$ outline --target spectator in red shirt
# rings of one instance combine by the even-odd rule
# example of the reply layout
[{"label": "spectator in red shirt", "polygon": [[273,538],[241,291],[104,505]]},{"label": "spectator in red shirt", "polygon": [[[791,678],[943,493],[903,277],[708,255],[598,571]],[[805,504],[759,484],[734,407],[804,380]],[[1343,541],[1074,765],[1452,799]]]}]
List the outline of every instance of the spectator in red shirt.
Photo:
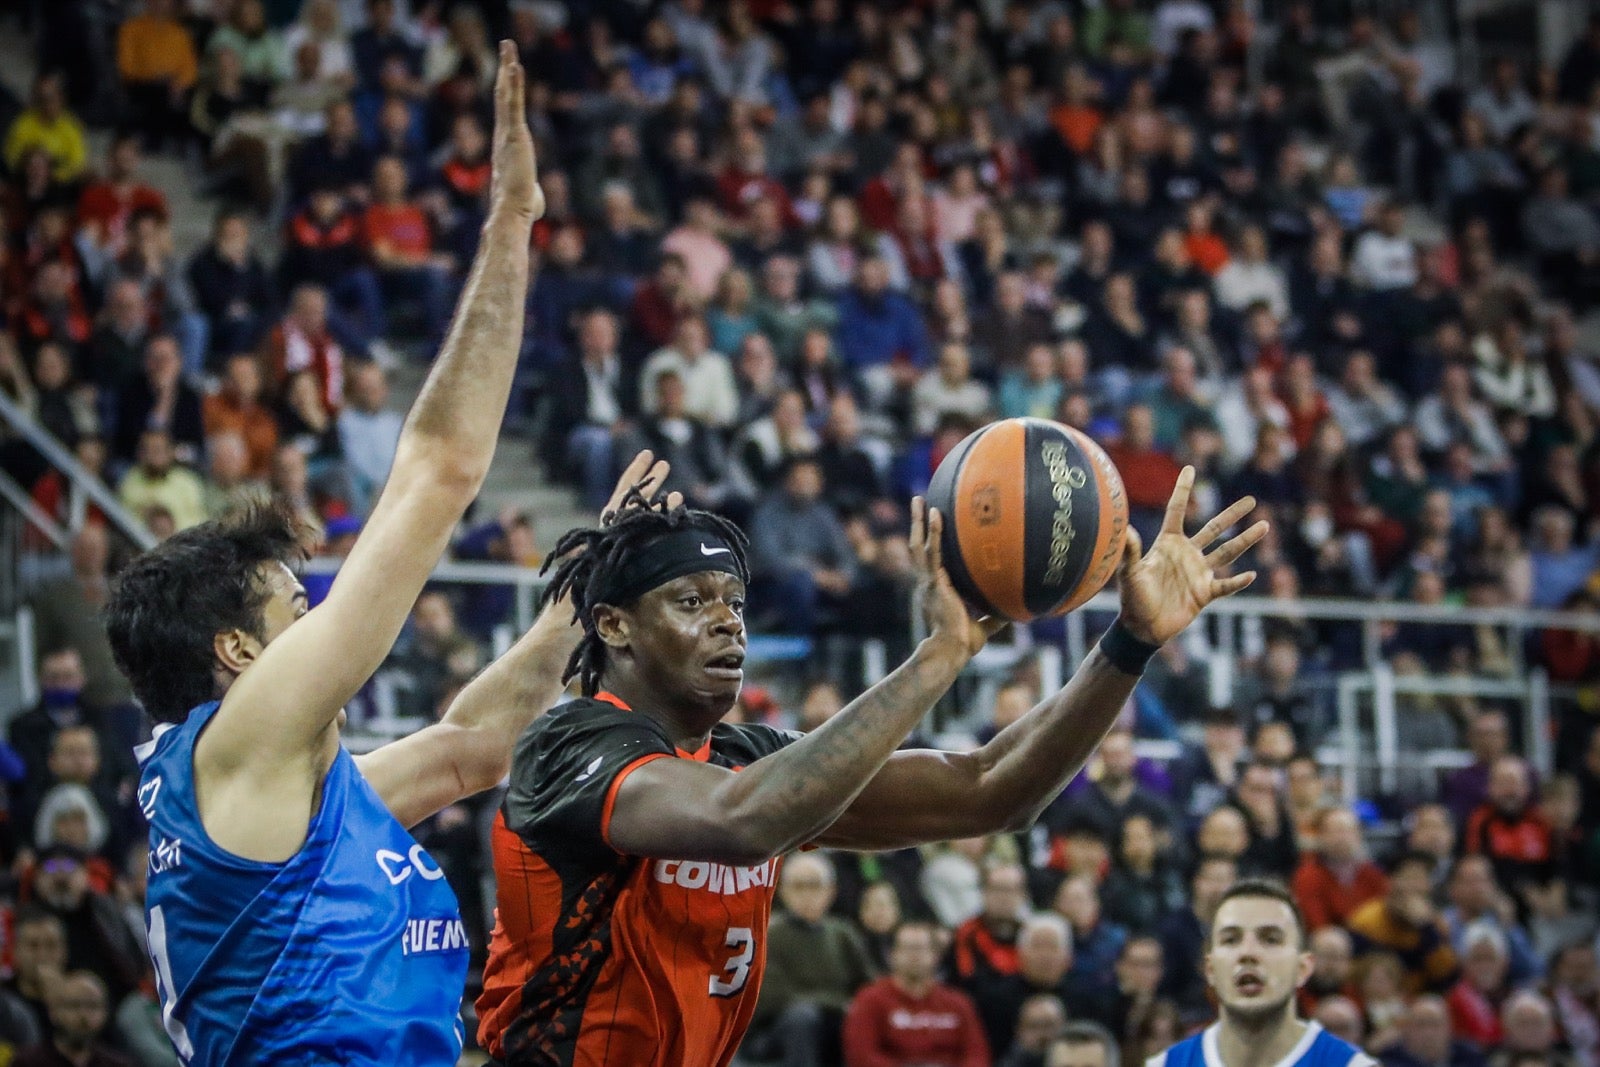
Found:
[{"label": "spectator in red shirt", "polygon": [[1532,788],[1528,766],[1520,756],[1506,755],[1496,759],[1490,770],[1487,801],[1475,810],[1468,821],[1463,843],[1466,853],[1487,855],[1495,869],[1496,881],[1515,892],[1528,883],[1543,883],[1551,871],[1551,833],[1543,815],[1531,801]]},{"label": "spectator in red shirt", "polygon": [[168,215],[167,201],[161,192],[138,180],[141,157],[140,137],[137,133],[123,132],[114,138],[107,157],[105,175],[85,187],[79,198],[77,209],[81,235],[109,258],[120,254],[128,223],[136,211],[152,211],[164,218]]},{"label": "spectator in red shirt", "polygon": [[1294,876],[1293,890],[1309,931],[1314,931],[1330,925],[1342,925],[1359,906],[1386,893],[1388,881],[1381,869],[1367,858],[1357,817],[1348,808],[1326,808],[1317,824],[1317,850],[1306,854]]},{"label": "spectator in red shirt", "polygon": [[457,116],[452,122],[448,153],[438,172],[437,179],[438,189],[445,202],[443,206],[448,222],[449,245],[453,253],[463,261],[469,261],[476,253],[478,237],[484,218],[491,176],[488,138],[480,119],[474,114],[466,113]]},{"label": "spectator in red shirt", "polygon": [[631,329],[637,347],[642,350],[652,350],[666,346],[672,341],[682,320],[695,309],[695,300],[690,288],[687,268],[682,256],[667,252],[661,257],[654,275],[637,288],[632,304]]},{"label": "spectator in red shirt", "polygon": [[736,158],[719,177],[717,185],[723,211],[738,222],[745,220],[752,204],[763,199],[771,200],[778,206],[785,228],[792,230],[801,225],[788,192],[782,184],[768,172],[766,152],[759,135],[751,128],[745,127],[737,137]]},{"label": "spectator in red shirt", "polygon": [[334,331],[357,348],[366,348],[381,331],[383,324],[383,298],[376,274],[367,261],[361,216],[348,205],[345,193],[333,184],[323,184],[313,189],[304,208],[292,217],[286,229],[284,258],[281,268],[284,284],[316,283],[328,291]]},{"label": "spectator in red shirt", "polygon": [[416,302],[422,307],[429,345],[438,345],[448,325],[452,299],[451,282],[452,256],[435,252],[431,223],[421,208],[407,197],[408,178],[405,162],[396,156],[385,156],[375,165],[373,175],[373,202],[366,210],[363,221],[364,234],[385,300],[392,307],[395,302]]},{"label": "spectator in red shirt", "polygon": [[1105,449],[1122,476],[1130,509],[1130,521],[1147,541],[1153,538],[1159,526],[1167,502],[1176,484],[1181,468],[1172,455],[1156,446],[1153,413],[1146,404],[1132,404],[1124,413],[1121,439]]},{"label": "spectator in red shirt", "polygon": [[1289,432],[1296,449],[1304,449],[1310,444],[1318,426],[1330,416],[1330,408],[1326,397],[1317,382],[1314,365],[1310,356],[1304,353],[1297,353],[1288,360],[1282,378],[1281,396],[1289,415]]},{"label": "spectator in red shirt", "polygon": [[890,975],[861,989],[850,1004],[844,1028],[844,1056],[846,1067],[989,1067],[990,1055],[973,1003],[965,993],[936,981],[938,958],[935,929],[924,923],[904,923],[896,930],[890,953]]}]

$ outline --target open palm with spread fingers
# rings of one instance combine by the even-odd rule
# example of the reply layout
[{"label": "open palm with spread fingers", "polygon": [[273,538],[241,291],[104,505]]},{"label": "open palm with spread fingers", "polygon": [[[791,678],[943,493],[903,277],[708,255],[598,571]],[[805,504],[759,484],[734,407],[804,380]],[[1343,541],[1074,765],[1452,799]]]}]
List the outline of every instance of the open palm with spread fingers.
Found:
[{"label": "open palm with spread fingers", "polygon": [[1194,467],[1184,467],[1170,499],[1161,528],[1148,553],[1142,553],[1141,537],[1129,527],[1119,577],[1122,623],[1135,637],[1153,644],[1162,644],[1185,629],[1209,603],[1247,588],[1257,576],[1255,570],[1220,578],[1218,572],[1230,566],[1266,534],[1269,523],[1261,521],[1207,552],[1211,545],[1256,507],[1255,498],[1246,496],[1220,512],[1192,536],[1185,534],[1183,525],[1195,479]]},{"label": "open palm with spread fingers", "polygon": [[968,657],[975,655],[991,637],[1007,624],[1007,619],[990,616],[974,618],[966,603],[955,589],[943,565],[942,554],[943,517],[937,509],[930,508],[921,496],[912,500],[912,518],[909,547],[919,585],[917,593],[931,635],[947,637],[958,641]]}]

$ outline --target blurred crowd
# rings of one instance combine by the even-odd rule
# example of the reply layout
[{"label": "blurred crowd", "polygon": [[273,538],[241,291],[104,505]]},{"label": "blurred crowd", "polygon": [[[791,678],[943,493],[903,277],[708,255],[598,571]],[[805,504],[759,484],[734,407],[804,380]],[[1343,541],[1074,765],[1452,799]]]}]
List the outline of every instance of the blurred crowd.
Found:
[{"label": "blurred crowd", "polygon": [[[0,92],[0,392],[52,434],[159,538],[267,492],[292,500],[334,558],[347,551],[387,474],[403,418],[388,389],[437,350],[485,215],[495,38],[520,48],[549,212],[528,235],[536,262],[509,430],[532,443],[538,469],[593,509],[638,447],[668,458],[689,502],[734,517],[752,538],[754,629],[828,640],[905,639],[909,618],[905,504],[962,436],[995,417],[1051,417],[1086,430],[1113,456],[1146,539],[1184,463],[1198,469],[1197,516],[1250,492],[1274,530],[1252,557],[1274,611],[1241,650],[1232,707],[1209,707],[1205,666],[1183,642],[1163,651],[1103,752],[1030,834],[905,853],[791,859],[748,1057],[752,1063],[1134,1063],[1209,1015],[1196,964],[1214,899],[1241,872],[1289,879],[1315,930],[1306,1010],[1393,1064],[1600,1063],[1595,933],[1600,737],[1593,724],[1600,641],[1552,630],[1522,648],[1495,627],[1385,624],[1380,649],[1397,673],[1512,679],[1531,661],[1580,694],[1560,723],[1557,773],[1538,776],[1512,752],[1516,710],[1466,698],[1411,701],[1401,726],[1409,750],[1470,746],[1473,765],[1421,790],[1396,841],[1374,834],[1374,806],[1339,804],[1312,755],[1334,726],[1323,678],[1362,662],[1359,628],[1306,621],[1295,603],[1318,595],[1587,611],[1600,605],[1600,356],[1579,327],[1600,294],[1600,19],[1548,68],[1508,54],[1471,69],[1452,46],[1451,4],[1422,3],[1380,20],[1358,4],[1224,0],[860,0],[479,0],[96,0],[31,6],[39,71],[26,100]],[[33,447],[0,438],[0,468],[74,533],[68,558],[35,583],[41,702],[14,717],[0,767],[10,800],[1,851],[15,874],[0,1041],[81,1058],[100,1038],[143,1063],[167,1064],[137,906],[147,864],[131,749],[144,730],[95,620],[125,546]],[[510,589],[434,588],[417,603],[385,700],[406,717],[436,715],[512,616]],[[446,811],[420,831],[458,889],[481,946],[486,799]],[[453,558],[534,564],[541,550],[531,517],[509,510],[465,525]],[[746,698],[750,717],[814,727],[850,695],[820,680],[784,710],[761,690]],[[1001,688],[980,743],[1040,695],[1026,669]],[[175,207],[200,202],[210,235],[194,247],[174,237]],[[1165,765],[1134,758],[1133,734],[1180,744]],[[186,189],[152,180],[152,155],[179,166]]]}]

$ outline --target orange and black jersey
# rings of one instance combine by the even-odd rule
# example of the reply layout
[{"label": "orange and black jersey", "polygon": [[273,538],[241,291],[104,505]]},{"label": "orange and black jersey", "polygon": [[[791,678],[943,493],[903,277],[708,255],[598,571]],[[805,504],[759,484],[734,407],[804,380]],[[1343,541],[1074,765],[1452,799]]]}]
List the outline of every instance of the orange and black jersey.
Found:
[{"label": "orange and black jersey", "polygon": [[514,750],[509,790],[493,831],[493,854],[498,883],[497,918],[478,1006],[480,1044],[509,1067],[592,1067],[611,1063],[659,1067],[720,1067],[730,1061],[750,1021],[765,960],[765,936],[776,886],[778,860],[747,869],[696,861],[656,860],[619,854],[609,843],[609,822],[618,789],[628,774],[654,759],[688,758],[736,769],[781,749],[801,736],[762,726],[719,724],[698,752],[681,751],[657,722],[603,695],[564,704],[529,726]]}]

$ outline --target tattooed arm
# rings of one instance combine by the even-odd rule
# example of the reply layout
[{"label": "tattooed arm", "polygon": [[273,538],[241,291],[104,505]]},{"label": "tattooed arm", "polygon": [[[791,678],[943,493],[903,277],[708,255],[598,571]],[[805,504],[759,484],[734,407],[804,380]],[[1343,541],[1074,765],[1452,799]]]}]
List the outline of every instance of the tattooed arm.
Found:
[{"label": "tattooed arm", "polygon": [[604,834],[611,845],[621,853],[665,859],[704,860],[751,867],[813,840],[841,815],[999,625],[987,620],[973,620],[942,569],[939,550],[942,522],[937,510],[925,515],[921,499],[913,502],[912,555],[920,576],[930,635],[904,664],[817,730],[779,752],[755,761],[739,773],[685,759],[655,759],[621,778]]},{"label": "tattooed arm", "polygon": [[[817,841],[830,847],[878,850],[982,835],[1029,826],[1083,765],[1115,720],[1139,679],[1117,668],[1097,646],[1067,685],[974,753],[896,752],[839,819]],[[1195,475],[1187,468],[1175,488],[1162,529],[1149,554],[1141,557],[1139,536],[1130,528],[1120,574],[1122,609],[1119,624],[1136,638],[1152,646],[1162,644],[1186,627],[1210,601],[1243,589],[1254,579],[1254,572],[1219,579],[1214,572],[1234,562],[1267,531],[1261,522],[1206,554],[1205,549],[1255,506],[1247,497],[1215,517],[1190,539],[1181,527]]]}]

